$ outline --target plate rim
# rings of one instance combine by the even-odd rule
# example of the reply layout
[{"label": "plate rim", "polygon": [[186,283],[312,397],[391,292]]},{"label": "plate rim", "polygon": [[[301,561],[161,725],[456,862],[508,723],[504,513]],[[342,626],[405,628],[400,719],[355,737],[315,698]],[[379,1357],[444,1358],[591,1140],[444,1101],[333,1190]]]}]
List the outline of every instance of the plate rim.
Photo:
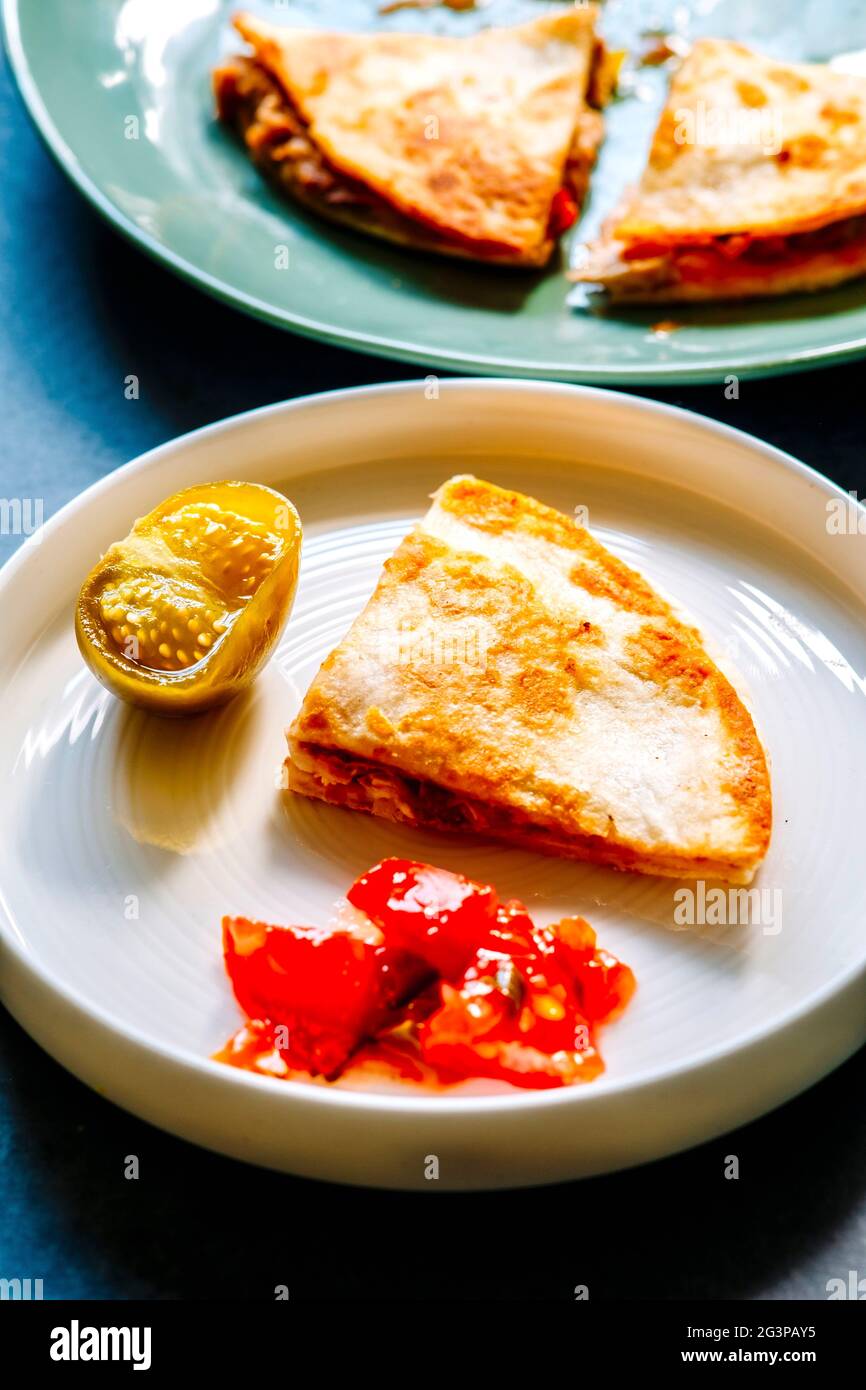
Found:
[{"label": "plate rim", "polygon": [[866,332],[843,343],[768,355],[746,364],[732,360],[714,363],[646,364],[633,368],[597,368],[585,363],[578,377],[560,363],[528,362],[432,348],[349,329],[340,329],[258,299],[183,257],[139,226],[89,177],[49,112],[31,69],[19,22],[21,0],[2,0],[2,30],[12,75],[29,116],[49,153],[73,185],[113,228],[153,260],[217,300],[260,321],[317,341],[390,360],[431,365],[447,371],[474,371],[484,376],[547,380],[567,384],[638,386],[695,385],[719,383],[732,373],[745,380],[802,372],[856,360],[866,355]]},{"label": "plate rim", "polygon": [[[592,1102],[650,1090],[742,1055],[801,1025],[802,1021],[866,979],[866,954],[774,1022],[758,1025],[734,1041],[701,1050],[662,1070],[645,1069],[627,1078],[605,1078],[602,1088],[574,1086],[556,1090],[484,1096],[399,1094],[322,1087],[247,1073],[150,1037],[115,1013],[89,1000],[32,954],[18,932],[0,883],[0,944],[14,953],[17,965],[36,989],[58,994],[86,1023],[119,1035],[128,1046],[181,1070],[189,1068],[222,1084],[243,1087],[252,1085],[284,1098],[284,1103],[336,1104],[346,1110],[367,1113],[382,1111],[448,1119],[465,1117],[478,1110],[488,1115]],[[418,382],[411,379],[325,391],[277,402],[232,415],[168,439],[101,477],[58,510],[43,526],[39,548],[22,544],[0,569],[0,607],[21,570],[37,559],[44,543],[55,531],[85,510],[93,498],[111,490],[120,480],[144,472],[162,458],[197,442],[242,429],[259,420],[354,399],[417,394]],[[600,400],[634,415],[652,414],[731,441],[760,453],[768,462],[838,499],[850,502],[848,492],[794,456],[744,431],[686,408],[599,387],[544,381],[463,377],[447,379],[442,388],[456,395],[474,391],[493,396],[502,391]],[[846,1060],[841,1056],[830,1069]]]}]

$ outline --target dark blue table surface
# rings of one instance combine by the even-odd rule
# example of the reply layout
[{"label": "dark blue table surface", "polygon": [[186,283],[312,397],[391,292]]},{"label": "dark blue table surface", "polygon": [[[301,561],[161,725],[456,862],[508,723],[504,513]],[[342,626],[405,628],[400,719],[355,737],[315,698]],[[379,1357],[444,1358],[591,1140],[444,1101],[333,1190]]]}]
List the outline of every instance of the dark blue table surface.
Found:
[{"label": "dark blue table surface", "polygon": [[[43,1278],[46,1298],[272,1298],[275,1284],[288,1284],[293,1298],[427,1299],[440,1297],[569,1299],[576,1284],[588,1284],[591,1298],[824,1298],[829,1278],[866,1273],[866,1049],[802,1097],[755,1124],[692,1152],[624,1174],[536,1191],[481,1195],[388,1194],[337,1188],[266,1173],[208,1154],[140,1123],[86,1089],[49,1058],[0,1012],[0,1277]],[[4,61],[0,94],[0,494],[43,498],[46,516],[115,466],[183,431],[261,404],[326,388],[421,375],[423,370],[330,349],[255,323],[203,296],[136,252],[99,221],[49,160],[27,122]],[[739,401],[726,400],[721,386],[651,393],[741,427],[789,450],[862,496],[866,489],[863,435],[866,373],[856,364],[809,375],[742,384]],[[128,1153],[140,1156],[140,1181],[125,1181],[122,1162]],[[125,400],[123,379],[132,372],[140,378],[140,400]],[[724,1180],[724,1155],[740,1156],[740,1180]],[[0,559],[12,552],[17,538],[2,536]]]}]

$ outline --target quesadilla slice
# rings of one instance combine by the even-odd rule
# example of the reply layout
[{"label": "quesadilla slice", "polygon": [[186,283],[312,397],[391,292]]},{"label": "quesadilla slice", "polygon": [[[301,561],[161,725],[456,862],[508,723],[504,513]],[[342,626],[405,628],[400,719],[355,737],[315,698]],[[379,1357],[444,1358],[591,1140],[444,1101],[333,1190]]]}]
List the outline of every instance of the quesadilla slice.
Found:
[{"label": "quesadilla slice", "polygon": [[730,684],[706,654],[697,631],[679,620],[665,600],[573,520],[530,498],[469,477],[455,477],[439,488],[430,510],[388,561],[372,599],[314,679],[288,737],[287,784],[294,792],[411,825],[490,836],[526,848],[651,874],[748,882],[767,849],[771,823],[771,796],[765,757],[750,716]]},{"label": "quesadilla slice", "polygon": [[818,65],[790,65],[766,58],[734,42],[708,39],[697,42],[674,78],[640,185],[627,197],[570,279],[603,286],[613,299],[638,303],[743,298],[822,289],[866,273],[866,79]]},{"label": "quesadilla slice", "polygon": [[253,48],[253,56],[230,60],[213,73],[219,116],[239,131],[253,161],[279,188],[324,217],[406,246],[506,265],[541,266],[549,259],[557,238],[576,218],[602,134],[602,117],[588,102],[600,102],[613,69],[604,68],[594,30],[594,8],[588,7],[548,15],[518,27],[485,30],[464,39],[412,33],[339,33],[274,27],[247,13],[236,16],[234,25]]}]

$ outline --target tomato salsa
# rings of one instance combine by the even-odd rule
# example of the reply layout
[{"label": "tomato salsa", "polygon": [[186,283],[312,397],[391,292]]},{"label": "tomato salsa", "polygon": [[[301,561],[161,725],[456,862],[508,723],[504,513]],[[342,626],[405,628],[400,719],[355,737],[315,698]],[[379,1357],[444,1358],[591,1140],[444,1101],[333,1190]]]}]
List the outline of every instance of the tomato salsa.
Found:
[{"label": "tomato salsa", "polygon": [[225,965],[237,1000],[249,1020],[216,1057],[232,1065],[278,1076],[300,1071],[334,1081],[351,1062],[377,1060],[409,1078],[447,1084],[471,1078],[490,1078],[524,1088],[549,1088],[592,1079],[604,1069],[596,1044],[596,1028],[622,1012],[636,987],[631,969],[597,946],[594,931],[582,917],[568,917],[552,927],[538,927],[518,900],[501,901],[493,887],[428,864],[389,857],[353,882],[342,917],[331,927],[278,926],[227,917],[222,920]]}]

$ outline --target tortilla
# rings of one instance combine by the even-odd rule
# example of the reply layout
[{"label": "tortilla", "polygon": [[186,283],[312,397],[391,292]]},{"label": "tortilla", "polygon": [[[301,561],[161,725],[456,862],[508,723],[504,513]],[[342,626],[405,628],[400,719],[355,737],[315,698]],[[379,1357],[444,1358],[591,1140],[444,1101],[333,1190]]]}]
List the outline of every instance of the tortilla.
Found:
[{"label": "tortilla", "polygon": [[593,6],[549,14],[521,27],[487,29],[465,38],[383,32],[339,33],[274,27],[247,13],[236,17],[236,27],[253,48],[254,58],[224,65],[214,74],[220,115],[240,129],[253,158],[290,193],[328,217],[405,244],[512,264],[541,265],[550,257],[558,230],[558,196],[565,185],[581,196],[602,132],[600,117],[587,106],[598,58]]},{"label": "tortilla", "polygon": [[613,298],[639,302],[751,297],[825,288],[866,272],[866,80],[819,65],[785,64],[753,52],[738,43],[707,38],[696,43],[673,80],[640,184],[624,201],[571,279],[603,286]]},{"label": "tortilla", "polygon": [[748,882],[767,849],[772,816],[768,767],[751,718],[732,686],[707,655],[697,631],[680,620],[662,597],[574,521],[530,498],[466,476],[444,483],[426,516],[389,560],[371,601],[316,676],[289,733],[288,786],[296,792],[415,826],[491,836],[525,848],[657,875]]}]

